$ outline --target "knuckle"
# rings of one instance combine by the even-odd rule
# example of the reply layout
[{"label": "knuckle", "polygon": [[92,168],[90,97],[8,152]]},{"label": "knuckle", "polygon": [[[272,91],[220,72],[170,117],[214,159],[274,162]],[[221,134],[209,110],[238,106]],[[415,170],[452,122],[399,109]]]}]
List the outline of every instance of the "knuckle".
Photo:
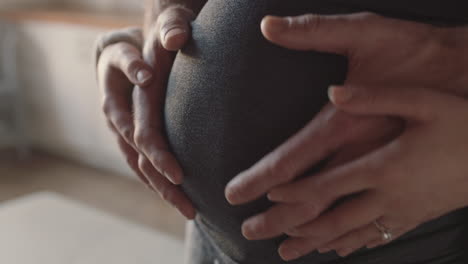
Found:
[{"label": "knuckle", "polygon": [[307,15],[300,16],[295,18],[290,18],[289,16],[289,24],[290,28],[298,30],[307,31],[315,31],[320,28],[323,19],[324,18],[320,15],[307,14]]},{"label": "knuckle", "polygon": [[134,157],[131,157],[127,156],[126,159],[127,164],[128,164],[133,171],[142,179],[146,178],[142,172],[143,171],[139,168],[138,159]]},{"label": "knuckle", "polygon": [[136,145],[138,148],[143,150],[146,149],[146,148],[150,141],[150,137],[149,134],[144,131],[144,129],[136,129],[134,133],[134,141]]},{"label": "knuckle", "polygon": [[124,125],[126,126],[121,126],[120,131],[120,132],[124,138],[130,141],[131,140],[133,140],[133,129],[128,125]]},{"label": "knuckle", "polygon": [[129,54],[133,54],[134,52],[138,50],[138,49],[131,44],[130,44],[126,42],[118,42],[108,47],[113,49],[115,55],[119,57],[125,57],[129,55]]},{"label": "knuckle", "polygon": [[310,199],[316,201],[313,203],[307,203],[303,206],[303,210],[304,214],[307,218],[315,218],[319,213],[319,207],[315,204],[317,204],[317,201],[313,199]]},{"label": "knuckle", "polygon": [[173,204],[174,199],[175,195],[175,193],[173,189],[168,187],[163,187],[165,188],[160,188],[159,193],[160,191],[161,198],[165,201],[169,202],[169,203]]},{"label": "knuckle", "polygon": [[124,69],[128,74],[135,75],[137,71],[141,68],[141,62],[133,58],[129,58],[124,67],[126,69]]},{"label": "knuckle", "polygon": [[133,125],[126,120],[121,120],[117,122],[113,122],[117,124],[117,128],[119,132],[120,135],[128,142],[133,142],[133,137],[134,132]]},{"label": "knuckle", "polygon": [[189,21],[194,19],[196,15],[195,14],[192,10],[183,6],[179,5],[175,5],[168,8],[164,10],[162,14],[159,16],[160,22],[160,23],[165,24],[173,24],[173,21],[176,21],[176,23],[183,24],[188,24]]},{"label": "knuckle", "polygon": [[264,216],[260,217],[259,217],[256,222],[254,227],[255,231],[259,232],[260,233],[265,233],[269,232],[272,228],[272,225],[268,217]]},{"label": "knuckle", "polygon": [[151,168],[151,165],[149,161],[141,156],[139,156],[138,163],[138,168],[143,172],[146,174],[147,171],[148,173],[150,166]]},{"label": "knuckle", "polygon": [[276,157],[267,162],[266,171],[269,179],[280,182],[285,182],[292,177],[291,172],[291,171],[288,167],[287,162],[286,162],[279,157]]}]

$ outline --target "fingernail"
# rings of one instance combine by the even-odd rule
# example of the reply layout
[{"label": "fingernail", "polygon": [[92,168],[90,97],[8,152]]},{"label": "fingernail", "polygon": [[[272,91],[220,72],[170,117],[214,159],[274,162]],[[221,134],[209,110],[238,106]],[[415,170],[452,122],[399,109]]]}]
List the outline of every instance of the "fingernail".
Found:
[{"label": "fingernail", "polygon": [[164,34],[163,41],[165,41],[170,38],[178,35],[186,33],[186,30],[181,28],[171,28],[165,31],[163,29]]},{"label": "fingernail", "polygon": [[255,232],[252,226],[248,224],[244,224],[243,226],[242,224],[242,234],[246,239],[251,240],[254,238],[255,234]]},{"label": "fingernail", "polygon": [[149,71],[145,69],[142,69],[137,72],[137,76],[136,76],[138,81],[142,84],[146,82],[150,79],[151,79],[152,75]]},{"label": "fingernail", "polygon": [[353,94],[351,90],[351,89],[340,86],[330,86],[328,90],[328,94],[329,98],[333,103],[338,104],[345,103],[352,99]]},{"label": "fingernail", "polygon": [[238,203],[238,198],[239,196],[236,187],[233,186],[236,184],[230,184],[232,183],[228,184],[225,190],[225,196],[228,202],[232,205],[237,205]]},{"label": "fingernail", "polygon": [[270,16],[266,16],[262,21],[262,25],[261,25],[264,30],[269,32],[272,33],[280,33],[284,32],[290,27],[291,19],[290,17],[284,17]]},{"label": "fingernail", "polygon": [[283,249],[280,255],[285,261],[289,261],[297,259],[300,257],[300,253],[296,250],[288,248],[287,249]]}]

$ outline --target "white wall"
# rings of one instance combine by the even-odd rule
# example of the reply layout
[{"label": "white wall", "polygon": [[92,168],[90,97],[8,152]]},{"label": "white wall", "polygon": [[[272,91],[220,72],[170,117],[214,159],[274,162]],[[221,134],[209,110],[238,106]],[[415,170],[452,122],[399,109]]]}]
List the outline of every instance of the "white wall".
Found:
[{"label": "white wall", "polygon": [[51,5],[56,5],[63,1],[64,0],[0,0],[0,9],[3,8],[25,7],[31,7]]},{"label": "white wall", "polygon": [[107,127],[101,110],[100,95],[95,80],[94,65],[92,59],[93,43],[98,34],[104,31],[97,28],[37,22],[25,22],[17,26],[20,43],[18,47],[19,51],[20,85],[25,95],[27,105],[28,133],[34,145],[49,151],[84,163],[94,167],[106,169],[126,175],[132,175],[119,151],[114,137]]},{"label": "white wall", "polygon": [[98,11],[103,12],[131,13],[138,13],[142,12],[144,4],[144,0],[58,0],[63,2],[63,4],[70,7],[76,7],[82,9]]},{"label": "white wall", "polygon": [[[99,168],[107,169],[125,175],[133,175],[119,151],[114,137],[107,127],[106,122],[101,111],[100,94],[96,85],[94,69],[92,58],[94,40],[104,29],[74,25],[54,24],[35,21],[21,23],[16,26],[20,42],[18,46],[19,53],[20,85],[23,90],[27,107],[26,112],[28,127],[28,134],[33,145],[65,157]],[[142,14],[144,0],[0,0],[0,9],[19,8],[39,8],[44,9],[61,7],[74,8],[93,12]]]},{"label": "white wall", "polygon": [[133,14],[142,12],[145,0],[0,0],[0,9],[7,8],[13,8],[18,7],[29,8],[40,7],[44,8],[61,6],[71,8],[75,8],[93,11],[103,12],[110,13],[114,12],[117,13],[128,13]]}]

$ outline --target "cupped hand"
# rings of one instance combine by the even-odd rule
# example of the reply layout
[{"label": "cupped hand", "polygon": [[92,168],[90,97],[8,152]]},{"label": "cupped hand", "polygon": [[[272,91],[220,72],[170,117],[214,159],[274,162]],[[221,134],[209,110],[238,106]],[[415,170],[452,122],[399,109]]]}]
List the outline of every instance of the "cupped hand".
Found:
[{"label": "cupped hand", "polygon": [[[262,24],[262,30],[267,39],[286,48],[319,51],[342,54],[349,58],[349,70],[345,85],[376,87],[423,87],[463,96],[468,95],[468,75],[464,74],[468,55],[463,48],[468,42],[467,28],[440,28],[423,24],[386,18],[373,14],[362,13],[350,15],[328,16],[308,15],[291,18],[266,17]],[[267,194],[276,187],[294,181],[312,167],[328,157],[330,161],[325,169],[330,169],[356,159],[384,145],[399,135],[403,128],[403,121],[398,117],[358,115],[344,112],[329,104],[302,130],[250,168],[239,175],[229,183],[226,189],[226,197],[231,204],[244,204]],[[245,236],[250,239],[265,239],[277,236],[314,219],[344,194],[337,192],[330,192],[324,189],[314,197],[319,203],[284,203],[277,204],[267,211],[245,221],[242,230]],[[348,179],[352,183],[356,179]],[[281,250],[280,254],[285,257]]]},{"label": "cupped hand", "polygon": [[183,47],[191,35],[190,24],[194,17],[193,12],[180,6],[167,7],[148,30],[144,47],[144,58],[141,50],[131,44],[123,42],[110,45],[104,49],[98,62],[98,83],[103,95],[103,109],[109,125],[118,137],[118,143],[130,166],[145,184],[160,194],[162,198],[172,204],[187,218],[194,219],[196,212],[194,206],[178,185],[182,183],[183,177],[183,172],[170,150],[166,141],[163,120],[163,107],[167,80],[173,63],[174,52]]}]

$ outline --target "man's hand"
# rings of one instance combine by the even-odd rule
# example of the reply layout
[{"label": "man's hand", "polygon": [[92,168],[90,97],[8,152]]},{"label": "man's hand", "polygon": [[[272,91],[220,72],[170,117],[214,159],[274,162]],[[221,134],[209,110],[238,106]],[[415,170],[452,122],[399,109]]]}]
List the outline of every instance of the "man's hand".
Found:
[{"label": "man's hand", "polygon": [[[423,87],[439,90],[457,95],[468,95],[468,75],[463,72],[467,69],[468,55],[465,48],[468,43],[467,28],[439,28],[423,24],[386,18],[374,14],[362,13],[361,14],[330,16],[307,15],[293,18],[266,17],[262,24],[262,30],[266,38],[275,43],[288,48],[302,50],[311,50],[341,54],[349,57],[349,72],[345,82],[346,86],[387,87]],[[276,188],[294,181],[312,167],[326,158],[331,158],[326,171],[362,156],[389,142],[401,133],[404,123],[399,119],[386,116],[373,117],[369,116],[357,116],[339,111],[333,105],[329,105],[303,129],[286,142],[249,169],[243,172],[230,182],[226,189],[226,197],[231,204],[242,204],[268,194],[272,201],[281,201],[275,194]],[[340,185],[343,189],[320,189],[309,202],[293,203],[279,203],[267,211],[245,221],[242,230],[246,237],[254,240],[274,237],[307,223],[316,218],[339,198],[360,190],[363,186],[353,178],[341,178]],[[300,257],[286,247],[280,247],[280,253],[285,260]],[[334,219],[338,224],[341,219]]]},{"label": "man's hand", "polygon": [[163,107],[167,80],[172,66],[174,55],[172,51],[176,51],[183,47],[191,35],[190,23],[196,15],[188,9],[178,5],[164,9],[152,26],[148,30],[144,47],[145,55],[143,60],[142,51],[138,48],[123,42],[112,45],[104,49],[98,63],[98,82],[104,96],[103,108],[110,127],[118,137],[119,146],[125,155],[129,164],[143,182],[159,193],[164,199],[173,205],[185,216],[190,219],[194,219],[196,212],[191,202],[177,185],[182,183],[184,173],[171,153],[165,138],[163,122]]}]

